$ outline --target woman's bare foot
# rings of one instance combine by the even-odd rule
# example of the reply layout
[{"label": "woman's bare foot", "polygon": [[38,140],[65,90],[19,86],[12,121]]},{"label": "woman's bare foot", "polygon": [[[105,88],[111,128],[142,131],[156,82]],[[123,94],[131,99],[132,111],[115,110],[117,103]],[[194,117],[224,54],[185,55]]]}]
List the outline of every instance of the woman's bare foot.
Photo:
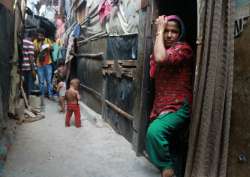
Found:
[{"label": "woman's bare foot", "polygon": [[173,177],[174,173],[173,169],[166,169],[162,171],[162,177]]}]

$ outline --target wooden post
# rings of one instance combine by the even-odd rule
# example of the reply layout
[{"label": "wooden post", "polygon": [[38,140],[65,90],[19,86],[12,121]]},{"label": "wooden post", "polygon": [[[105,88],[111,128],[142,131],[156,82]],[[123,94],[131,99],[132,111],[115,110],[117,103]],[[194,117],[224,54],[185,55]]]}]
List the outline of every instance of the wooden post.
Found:
[{"label": "wooden post", "polygon": [[133,130],[134,128],[133,137],[133,147],[137,154],[137,156],[141,154],[144,148],[145,135],[148,122],[149,104],[148,92],[149,90],[149,58],[151,53],[152,45],[152,29],[153,19],[155,11],[155,2],[150,0],[150,4],[140,11],[140,22],[139,26],[138,47],[138,58],[137,69],[136,86],[137,98],[135,108],[135,119],[133,122]]}]

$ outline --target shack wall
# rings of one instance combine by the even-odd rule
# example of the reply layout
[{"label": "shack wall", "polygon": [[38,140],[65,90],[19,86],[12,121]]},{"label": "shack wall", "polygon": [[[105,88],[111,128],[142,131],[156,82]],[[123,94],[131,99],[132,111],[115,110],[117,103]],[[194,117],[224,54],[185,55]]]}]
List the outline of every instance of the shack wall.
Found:
[{"label": "shack wall", "polygon": [[103,60],[104,59],[102,56],[94,58],[92,58],[87,56],[83,57],[79,55],[84,54],[91,54],[102,53],[105,51],[106,45],[106,40],[104,39],[100,39],[98,40],[92,41],[83,46],[79,48],[79,51],[77,59],[77,77],[80,79],[81,83],[81,91],[82,101],[88,105],[89,107],[95,111],[100,114],[102,113],[102,102],[103,90],[102,92],[103,86],[102,66]]},{"label": "shack wall", "polygon": [[250,128],[249,130],[250,124],[250,79],[250,62],[249,58],[250,54],[250,14],[250,0],[236,0],[236,9],[235,28],[234,32],[235,38],[235,47],[234,70],[234,77],[233,94],[232,105],[230,137],[228,167],[228,177],[244,177],[249,176],[250,170]]},{"label": "shack wall", "polygon": [[10,146],[10,142],[8,130],[8,117],[7,113],[8,113],[10,90],[10,80],[11,62],[14,46],[13,47],[14,41],[13,43],[14,37],[13,38],[14,26],[14,15],[12,11],[11,6],[13,2],[11,1],[7,1],[3,2],[8,4],[2,4],[0,3],[0,35],[0,72],[1,70],[0,79],[0,177],[3,169],[3,165],[5,162],[8,150]]},{"label": "shack wall", "polygon": [[0,109],[0,125],[3,129],[7,115],[9,95],[10,85],[10,76],[11,64],[10,62],[12,58],[13,54],[13,44],[14,20],[14,16],[12,12],[0,3],[0,20],[1,24],[6,24],[4,25],[0,25],[0,72],[1,70],[0,79],[0,101],[1,105]]},{"label": "shack wall", "polygon": [[[115,58],[110,59],[107,54],[109,50],[109,40],[108,36],[103,38],[99,39],[89,42],[83,46],[79,48],[79,52],[77,54],[77,76],[81,82],[81,91],[82,101],[95,111],[101,115],[116,131],[125,137],[128,141],[132,142],[133,128],[133,120],[135,100],[136,100],[135,83],[133,77],[133,71],[135,71],[135,61],[128,60],[124,59],[122,61],[122,54],[115,55],[114,52],[111,52]],[[95,55],[99,54],[101,55],[93,57],[90,55]]]},{"label": "shack wall", "polygon": [[[80,36],[77,40],[78,49],[76,53],[76,63],[75,68],[77,77],[81,80],[81,95],[82,101],[95,111],[103,116],[101,117],[108,122],[114,129],[128,140],[133,143],[133,136],[137,130],[133,123],[135,122],[138,110],[136,105],[138,105],[140,92],[138,85],[138,77],[137,73],[142,71],[138,64],[138,42],[139,8],[140,0],[133,2],[128,0],[124,0],[113,6],[109,15],[102,20],[100,18],[101,15],[98,9],[103,1],[97,0],[87,1],[85,12],[86,17],[81,24],[81,32]],[[145,58],[139,58],[143,60]]]}]

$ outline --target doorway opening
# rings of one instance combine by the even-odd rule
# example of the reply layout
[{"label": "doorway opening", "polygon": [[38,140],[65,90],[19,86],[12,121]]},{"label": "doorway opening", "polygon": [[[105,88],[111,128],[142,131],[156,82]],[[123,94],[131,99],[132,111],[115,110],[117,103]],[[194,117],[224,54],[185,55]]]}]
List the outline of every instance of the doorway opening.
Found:
[{"label": "doorway opening", "polygon": [[158,11],[158,15],[178,15],[184,22],[186,29],[185,39],[193,48],[195,54],[196,41],[197,27],[197,4],[196,0],[188,0],[184,1],[180,0],[170,1],[161,1],[157,0],[156,3],[157,4],[156,9],[157,7],[156,11]]},{"label": "doorway opening", "polygon": [[[180,0],[170,1],[171,0],[164,1],[156,0],[154,3],[156,4],[153,9],[154,13],[154,18],[156,18],[160,15],[178,15],[183,21],[185,25],[185,36],[184,40],[189,44],[190,44],[193,50],[193,72],[194,74],[196,61],[195,62],[196,56],[195,57],[196,52],[196,48],[197,28],[197,2],[194,0],[188,0],[184,1]],[[170,148],[172,149],[172,158],[175,164],[175,172],[177,177],[183,177],[184,175],[186,162],[188,143],[188,127],[186,127],[179,131],[173,144]],[[152,97],[154,96],[154,92],[150,92],[152,93]],[[155,32],[154,30],[152,36],[154,36]],[[149,83],[150,87],[153,85]]]}]

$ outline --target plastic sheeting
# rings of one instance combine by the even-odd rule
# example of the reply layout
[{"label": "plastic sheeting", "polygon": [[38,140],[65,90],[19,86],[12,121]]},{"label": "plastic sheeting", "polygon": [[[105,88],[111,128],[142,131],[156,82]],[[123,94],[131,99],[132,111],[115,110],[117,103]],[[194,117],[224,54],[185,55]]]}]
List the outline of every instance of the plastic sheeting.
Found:
[{"label": "plastic sheeting", "polygon": [[235,4],[237,8],[240,7],[245,6],[250,3],[250,1],[248,0],[235,0]]},{"label": "plastic sheeting", "polygon": [[137,34],[138,32],[139,18],[139,14],[138,10],[140,6],[140,1],[120,0],[117,4],[113,6],[109,15],[107,15],[103,23],[101,23],[100,18],[100,12],[98,11],[100,4],[103,0],[89,0],[87,1],[86,10],[86,20],[84,24],[82,25],[83,29],[83,33],[81,37],[86,38],[89,36],[97,34],[105,31],[111,36],[115,36],[133,34]]},{"label": "plastic sheeting", "polygon": [[31,9],[27,8],[26,10],[25,19],[25,27],[28,29],[36,29],[39,25],[39,19],[38,21]]},{"label": "plastic sheeting", "polygon": [[70,13],[70,7],[71,1],[69,0],[65,0],[64,5],[64,7],[67,18],[67,20]]},{"label": "plastic sheeting", "polygon": [[48,19],[49,20],[54,23],[55,21],[55,17],[56,13],[57,13],[55,8],[51,6],[42,5],[39,11],[39,16],[42,16]]},{"label": "plastic sheeting", "polygon": [[67,40],[67,44],[66,47],[67,45],[66,58],[65,63],[67,63],[73,59],[74,57],[73,53],[75,53],[76,46],[75,45],[75,41],[80,35],[81,28],[79,24],[76,24],[71,27],[71,30],[67,31],[70,32],[70,33],[67,39],[69,40]]},{"label": "plastic sheeting", "polygon": [[119,6],[115,6],[112,11],[109,19],[106,24],[106,29],[108,34],[110,35],[114,35],[133,34],[138,33],[139,17],[138,8],[139,10],[140,1],[133,1],[127,0],[123,0],[117,5]]},{"label": "plastic sheeting", "polygon": [[45,30],[45,36],[49,38],[54,39],[55,35],[56,29],[55,25],[50,21],[47,18],[31,14],[30,14],[26,16],[25,25],[26,29],[29,29],[34,31],[39,28],[41,28]]},{"label": "plastic sheeting", "polygon": [[40,0],[27,0],[27,7],[31,9],[31,10],[35,15],[39,15],[37,14],[39,13],[36,7],[38,5],[39,1]]},{"label": "plastic sheeting", "polygon": [[81,24],[83,31],[82,29],[81,36],[83,38],[88,38],[88,37],[96,34],[101,33],[105,31],[104,27],[102,26],[99,20],[98,11],[99,4],[101,0],[88,0],[86,6],[86,20],[84,24],[82,26]]}]

